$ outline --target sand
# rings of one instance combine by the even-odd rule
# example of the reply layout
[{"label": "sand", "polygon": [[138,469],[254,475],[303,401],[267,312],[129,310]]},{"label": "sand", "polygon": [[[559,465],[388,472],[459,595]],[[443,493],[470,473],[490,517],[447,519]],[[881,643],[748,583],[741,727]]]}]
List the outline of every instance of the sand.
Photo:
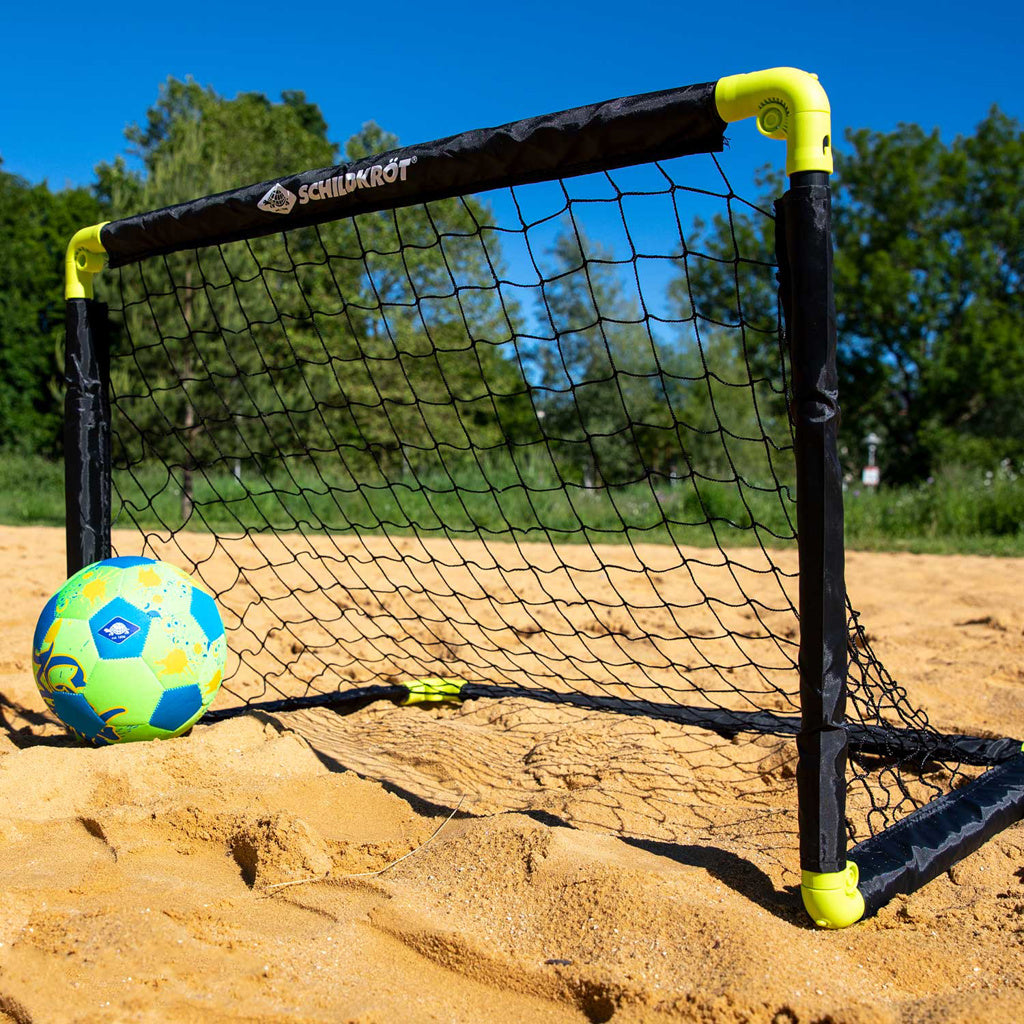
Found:
[{"label": "sand", "polygon": [[[57,530],[0,528],[0,715],[0,1020],[223,1022],[615,1021],[794,1022],[1018,1021],[1024,1011],[1024,824],[1012,827],[943,877],[851,929],[830,934],[810,928],[797,899],[791,759],[766,740],[729,745],[698,730],[516,699],[417,709],[375,704],[347,715],[315,710],[274,716],[257,713],[197,728],[179,740],[92,750],[78,746],[45,713],[30,673],[30,635],[39,607],[63,579],[63,540]],[[852,553],[848,582],[878,654],[942,730],[1024,737],[1024,586],[1015,560]]]}]

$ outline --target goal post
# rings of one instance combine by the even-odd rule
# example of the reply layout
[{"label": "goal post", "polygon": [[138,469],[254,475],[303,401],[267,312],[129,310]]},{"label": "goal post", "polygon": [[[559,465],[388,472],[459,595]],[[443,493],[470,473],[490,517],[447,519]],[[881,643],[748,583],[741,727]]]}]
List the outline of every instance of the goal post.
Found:
[{"label": "goal post", "polygon": [[[817,925],[842,928],[928,881],[1024,813],[1024,758],[1018,741],[940,735],[876,660],[846,598],[829,176],[832,166],[829,100],[814,75],[778,68],[549,114],[292,175],[83,229],[68,245],[65,439],[68,573],[111,554],[111,518],[169,537],[187,558],[182,530],[208,531],[247,587],[269,580],[263,620],[225,590],[217,591],[234,616],[240,706],[292,708],[344,700],[414,702],[518,695],[676,722],[722,738],[747,733],[794,741],[802,900]],[[727,124],[747,119],[785,146],[789,189],[761,221],[774,237],[774,256],[736,252],[725,256],[692,248],[682,201],[725,203],[731,220],[736,193],[679,182],[674,162],[723,151]],[[740,263],[755,267],[765,295],[779,279],[769,322],[738,276]],[[797,543],[796,604],[769,545],[775,539]],[[668,243],[651,250],[647,221],[628,223],[635,202],[669,222]],[[623,259],[584,229],[591,211],[630,254]],[[98,301],[92,282],[104,267],[135,273]],[[717,547],[718,559],[696,557],[679,543],[697,529]],[[761,551],[748,565],[722,547],[737,536]],[[553,184],[553,201],[540,212],[530,209],[529,187]],[[704,303],[701,286],[737,304],[729,316]],[[926,766],[943,764],[949,791],[922,779]],[[234,552],[239,536],[260,555],[255,568]],[[587,545],[586,556],[563,557],[563,539]],[[663,563],[670,564],[682,596],[665,588]],[[660,541],[670,558],[652,554],[634,539]],[[415,553],[404,552],[391,536],[414,538]],[[651,168],[642,186],[628,177],[633,168]],[[492,545],[505,536],[515,543],[508,557]],[[358,551],[338,546],[344,535],[359,538]],[[850,826],[849,792],[863,823]],[[540,596],[519,596],[527,576]],[[270,643],[284,632],[293,653]],[[625,573],[643,584],[629,597]],[[793,475],[796,531],[789,524]],[[791,617],[798,640],[777,623]],[[572,183],[595,180],[585,197]],[[376,594],[376,564],[388,568]]]}]

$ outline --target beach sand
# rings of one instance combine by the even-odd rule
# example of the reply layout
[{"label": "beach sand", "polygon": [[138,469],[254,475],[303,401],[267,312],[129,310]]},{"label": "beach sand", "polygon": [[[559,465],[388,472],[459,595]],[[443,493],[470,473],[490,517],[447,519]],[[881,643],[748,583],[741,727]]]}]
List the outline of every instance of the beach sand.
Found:
[{"label": "beach sand", "polygon": [[[1024,1013],[1024,825],[1013,826],[937,881],[849,930],[825,933],[812,928],[799,904],[792,754],[767,737],[735,743],[679,725],[515,698],[403,709],[383,701],[346,714],[320,709],[272,715],[257,712],[209,725],[171,742],[88,749],[76,744],[47,716],[31,676],[31,633],[40,607],[63,580],[63,535],[57,529],[0,527],[0,987],[0,1021],[333,1022],[722,1022],[780,1024],[1019,1021]],[[878,655],[944,731],[1024,737],[1024,587],[1020,560],[850,553],[847,582]],[[244,695],[258,682],[241,672],[234,690]],[[293,671],[303,680],[305,651],[299,651]]]}]

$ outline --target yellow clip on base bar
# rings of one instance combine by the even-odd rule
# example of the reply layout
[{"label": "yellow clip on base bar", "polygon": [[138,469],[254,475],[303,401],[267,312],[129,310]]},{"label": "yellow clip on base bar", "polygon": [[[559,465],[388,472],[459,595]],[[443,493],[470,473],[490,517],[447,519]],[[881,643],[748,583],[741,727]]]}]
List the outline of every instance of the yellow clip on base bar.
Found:
[{"label": "yellow clip on base bar", "polygon": [[431,677],[412,681],[402,684],[408,690],[408,696],[401,702],[402,706],[424,703],[440,703],[444,702],[461,703],[461,690],[464,684],[461,680],[450,678]]}]

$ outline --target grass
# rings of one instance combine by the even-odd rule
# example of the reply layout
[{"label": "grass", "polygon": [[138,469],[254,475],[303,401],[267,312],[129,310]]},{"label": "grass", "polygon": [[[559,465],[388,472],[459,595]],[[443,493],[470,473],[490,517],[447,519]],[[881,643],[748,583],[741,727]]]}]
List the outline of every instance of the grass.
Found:
[{"label": "grass", "polygon": [[[308,466],[277,471],[269,480],[245,472],[241,483],[229,471],[195,478],[196,513],[187,528],[233,533],[271,528],[283,532],[389,532],[517,538],[524,541],[548,537],[557,542],[632,543],[676,543],[700,546],[762,544],[769,547],[786,545],[792,531],[786,519],[787,508],[774,492],[726,483],[682,480],[653,487],[643,483],[604,488],[562,487],[539,465],[522,475],[531,482],[528,490],[510,466],[473,467],[460,474],[457,484],[440,472],[421,474],[418,481],[408,474],[389,486],[380,476],[357,487],[352,480]],[[850,549],[1024,556],[1024,479],[1004,466],[990,473],[955,467],[931,482],[905,488],[850,489],[845,497],[846,541]],[[63,466],[37,457],[0,454],[0,522],[15,525],[64,525]],[[144,526],[180,528],[182,520],[180,481],[155,464],[118,477],[125,507],[115,521],[126,526],[134,519]]]},{"label": "grass", "polygon": [[1024,555],[1024,479],[1005,464],[993,472],[954,466],[928,482],[900,488],[852,488],[845,497],[846,544],[850,549],[905,551],[920,553],[955,553],[1016,556]]},{"label": "grass", "polygon": [[0,523],[11,525],[35,525],[64,526],[65,513],[63,464],[34,456],[23,456],[0,452]]},{"label": "grass", "polygon": [[[558,542],[632,543],[678,543],[710,546],[716,543],[711,520],[724,544],[785,544],[793,532],[775,491],[707,480],[628,484],[596,488],[560,482],[549,460],[521,459],[515,468],[507,456],[486,463],[460,466],[454,479],[438,464],[388,480],[371,468],[357,483],[335,464],[320,469],[310,460],[276,467],[267,477],[244,471],[240,482],[227,472],[194,475],[194,497],[197,513],[189,527],[230,533],[271,528],[279,532],[387,533],[543,540]],[[182,523],[180,474],[171,475],[162,465],[141,467],[118,478],[126,516],[142,525],[178,528]]]}]

